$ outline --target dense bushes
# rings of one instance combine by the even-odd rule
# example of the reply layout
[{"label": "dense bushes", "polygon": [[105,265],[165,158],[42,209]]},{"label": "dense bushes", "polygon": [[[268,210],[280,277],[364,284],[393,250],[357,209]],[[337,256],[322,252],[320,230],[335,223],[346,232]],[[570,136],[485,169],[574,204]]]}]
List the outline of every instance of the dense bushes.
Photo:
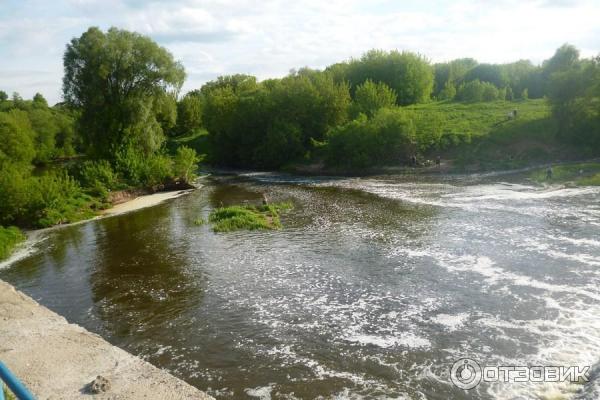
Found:
[{"label": "dense bushes", "polygon": [[600,58],[580,60],[578,51],[574,47],[566,45],[558,49],[553,57],[545,63],[546,68],[549,72],[549,78],[550,84],[548,89],[553,115],[558,124],[560,137],[563,141],[586,146],[590,154],[597,156],[600,152]]},{"label": "dense bushes", "polygon": [[102,199],[107,199],[109,191],[119,188],[121,185],[118,176],[112,168],[111,164],[106,160],[102,160],[94,161],[88,160],[81,163],[74,164],[71,170],[72,174],[89,193]]},{"label": "dense bushes", "polygon": [[420,55],[406,51],[400,52],[395,50],[388,52],[380,50],[371,50],[363,55],[360,59],[355,59],[345,63],[335,64],[328,68],[334,75],[339,82],[346,81],[350,83],[353,94],[358,86],[369,80],[376,82],[383,82],[397,94],[397,105],[405,105],[429,101],[433,86],[433,70],[428,60]]},{"label": "dense bushes", "polygon": [[310,151],[312,140],[322,140],[329,129],[345,122],[347,118],[350,99],[348,86],[343,83],[335,83],[331,74],[307,70],[303,70],[280,80],[269,80],[259,84],[254,80],[245,80],[243,84],[236,84],[237,80],[233,77],[215,82],[209,82],[202,90],[205,100],[204,123],[210,134],[210,139],[214,152],[212,156],[217,163],[241,167],[277,168],[288,162],[301,157]]},{"label": "dense bushes", "polygon": [[354,116],[356,116],[361,113],[371,117],[381,108],[386,108],[393,107],[396,103],[397,96],[395,92],[384,83],[375,83],[369,79],[357,87],[354,96],[353,106],[352,109]]},{"label": "dense bushes", "polygon": [[32,176],[27,172],[21,171],[17,166],[5,164],[0,172],[0,224],[6,225],[11,224],[33,227],[44,227],[56,224],[75,221],[89,217],[99,204],[83,192],[78,182],[64,171],[48,172],[40,176]]},{"label": "dense bushes", "polygon": [[329,141],[326,154],[326,160],[329,165],[350,168],[362,168],[374,165],[381,165],[387,163],[407,162],[410,156],[414,154],[417,144],[415,127],[412,120],[400,109],[380,109],[372,119],[367,119],[364,115],[346,124],[331,130],[328,136]]},{"label": "dense bushes", "polygon": [[478,80],[475,80],[462,84],[457,91],[455,99],[460,101],[471,102],[491,101],[500,100],[504,100],[506,93],[506,89],[500,90],[493,84],[489,82],[482,82]]}]

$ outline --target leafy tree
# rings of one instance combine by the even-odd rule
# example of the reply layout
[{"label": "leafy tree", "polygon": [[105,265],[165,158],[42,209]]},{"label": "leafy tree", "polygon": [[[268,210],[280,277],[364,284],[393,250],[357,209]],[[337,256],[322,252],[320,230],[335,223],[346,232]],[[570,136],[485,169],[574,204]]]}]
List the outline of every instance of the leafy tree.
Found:
[{"label": "leafy tree", "polygon": [[354,110],[355,116],[362,112],[369,117],[371,117],[381,108],[392,107],[396,104],[397,94],[383,82],[375,83],[369,79],[357,87],[354,96]]},{"label": "leafy tree", "polygon": [[505,68],[499,65],[493,64],[480,64],[467,72],[463,80],[466,82],[477,80],[481,82],[488,82],[499,88],[508,85],[508,77]]},{"label": "leafy tree", "polygon": [[484,87],[482,95],[482,100],[485,101],[493,101],[499,98],[499,90],[492,84],[488,84],[486,85],[484,81],[483,85]]},{"label": "leafy tree", "polygon": [[0,102],[3,102],[8,100],[8,94],[5,92],[0,90]]},{"label": "leafy tree", "polygon": [[35,159],[36,163],[46,163],[56,156],[56,139],[59,129],[54,116],[50,109],[46,108],[40,108],[36,107],[29,111],[28,115],[32,128],[35,133],[35,142],[36,154]]},{"label": "leafy tree", "polygon": [[505,96],[505,100],[512,101],[514,98],[514,96],[512,88],[509,86],[507,86],[506,89]]},{"label": "leafy tree", "polygon": [[564,64],[551,75],[549,89],[549,99],[552,106],[552,113],[558,124],[560,137],[564,140],[581,145],[587,145],[596,148],[600,145],[600,107],[598,107],[598,98],[600,98],[600,59],[595,59],[582,61],[570,58],[569,64]]},{"label": "leafy tree", "polygon": [[33,98],[33,102],[32,103],[34,108],[40,108],[44,109],[48,108],[48,104],[46,100],[41,93],[36,93]]},{"label": "leafy tree", "polygon": [[175,177],[181,179],[185,182],[190,182],[196,177],[195,172],[198,163],[200,159],[197,155],[195,150],[185,146],[180,146],[177,150],[176,154],[173,160],[173,172]]},{"label": "leafy tree", "polygon": [[65,100],[72,106],[81,110],[80,124],[88,153],[96,157],[113,158],[117,150],[125,145],[136,143],[143,145],[141,150],[148,154],[155,150],[162,141],[162,129],[157,119],[158,104],[167,92],[177,92],[182,85],[185,75],[183,67],[175,61],[170,53],[147,37],[123,30],[112,28],[105,33],[93,26],[80,37],[71,40],[64,55],[65,75],[63,81],[63,92]]},{"label": "leafy tree", "polygon": [[255,165],[266,168],[276,168],[285,164],[302,156],[305,151],[302,141],[302,132],[300,128],[297,124],[276,119],[268,129],[266,136],[256,148],[254,154],[254,161]]},{"label": "leafy tree", "polygon": [[441,100],[452,100],[455,98],[457,91],[454,84],[452,82],[448,81],[447,81],[442,91],[439,92],[438,99]]},{"label": "leafy tree", "polygon": [[486,82],[482,82],[478,80],[474,80],[469,82],[465,83],[460,86],[456,96],[456,99],[460,101],[471,102],[492,101],[498,99],[499,93],[497,88],[492,83]]},{"label": "leafy tree", "polygon": [[233,75],[219,76],[216,80],[205,83],[200,90],[202,95],[208,95],[212,91],[216,89],[230,88],[232,90],[236,93],[241,93],[251,91],[257,89],[257,80],[254,76],[243,74],[235,74]]},{"label": "leafy tree", "polygon": [[565,44],[556,50],[554,55],[543,63],[543,70],[546,77],[558,72],[565,72],[576,66],[579,61],[579,50],[574,46],[569,44]]},{"label": "leafy tree", "polygon": [[[395,50],[388,52],[380,50],[371,50],[357,60],[351,60],[346,68],[346,80],[350,82],[353,93],[357,87],[368,79],[377,82],[383,82],[396,92],[398,105],[405,105],[429,101],[433,86],[433,69],[428,61],[422,56],[408,51],[400,52]],[[337,72],[342,71],[343,67],[336,67]]]},{"label": "leafy tree", "polygon": [[10,163],[25,165],[29,165],[37,154],[34,145],[35,135],[28,117],[24,111],[18,110],[12,110],[12,111],[0,113],[0,166]]},{"label": "leafy tree", "polygon": [[177,120],[175,133],[180,135],[192,132],[202,126],[203,103],[199,93],[195,92],[189,93],[177,103]]},{"label": "leafy tree", "polygon": [[327,153],[326,160],[329,165],[354,169],[394,162],[408,161],[409,157],[415,153],[416,147],[416,136],[414,124],[402,109],[381,109],[372,119],[368,120],[364,115],[344,125],[335,128],[329,132],[328,137]]},{"label": "leafy tree", "polygon": [[439,63],[434,65],[434,96],[439,97],[440,94],[449,82],[456,88],[463,80],[466,73],[477,65],[477,61],[471,58],[464,58],[453,60],[447,63]]}]

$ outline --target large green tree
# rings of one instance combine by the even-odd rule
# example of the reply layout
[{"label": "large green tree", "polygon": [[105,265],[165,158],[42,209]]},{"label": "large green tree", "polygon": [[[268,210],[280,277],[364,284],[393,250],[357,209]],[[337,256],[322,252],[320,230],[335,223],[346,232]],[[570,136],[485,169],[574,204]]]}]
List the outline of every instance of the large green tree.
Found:
[{"label": "large green tree", "polygon": [[395,91],[397,95],[397,104],[406,105],[428,101],[433,88],[433,69],[428,60],[421,55],[406,51],[400,52],[395,50],[388,52],[381,50],[370,50],[359,59],[352,60],[346,64],[336,64],[328,69],[338,83],[344,80],[350,82],[353,94],[357,87],[368,79],[377,82],[383,82]]},{"label": "large green tree", "polygon": [[149,38],[129,31],[111,28],[106,33],[93,26],[79,37],[71,40],[64,55],[64,64],[63,95],[68,104],[81,110],[80,124],[87,151],[92,156],[100,158],[113,158],[119,148],[128,145],[139,147],[145,153],[156,151],[163,141],[163,131],[159,115],[164,112],[165,96],[177,94],[185,78],[184,69],[167,50],[159,46]]},{"label": "large green tree", "polygon": [[395,106],[397,97],[396,93],[383,82],[375,83],[369,79],[357,87],[354,98],[353,110],[355,114],[363,113],[369,117],[372,117],[380,108],[391,107]]}]

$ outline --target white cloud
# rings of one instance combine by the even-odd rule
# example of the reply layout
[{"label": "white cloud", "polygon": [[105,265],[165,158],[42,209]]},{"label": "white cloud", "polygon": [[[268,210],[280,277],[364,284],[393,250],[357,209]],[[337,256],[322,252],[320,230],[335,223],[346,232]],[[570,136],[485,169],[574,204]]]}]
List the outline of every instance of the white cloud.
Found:
[{"label": "white cloud", "polygon": [[[593,0],[504,0],[410,1],[376,0],[368,2],[353,0],[307,0],[292,2],[281,0],[175,0],[171,1],[115,0],[71,0],[50,3],[40,0],[24,3],[14,0],[0,14],[0,57],[4,60],[0,70],[0,88],[7,91],[19,90],[28,98],[34,93],[31,82],[46,82],[41,90],[52,101],[59,100],[61,76],[61,55],[66,42],[92,25],[106,29],[113,26],[139,31],[150,36],[169,49],[185,65],[189,77],[183,90],[197,88],[205,81],[221,74],[244,72],[254,74],[261,78],[285,75],[290,69],[305,66],[320,68],[332,63],[357,56],[371,48],[404,49],[420,52],[436,62],[459,57],[473,57],[483,62],[505,62],[526,58],[538,63],[552,55],[555,48],[566,42],[576,44],[585,56],[595,55],[600,49],[600,31],[596,21],[600,20],[600,10]],[[55,83],[34,73],[16,79],[3,77],[2,71],[32,69],[49,72]]]}]

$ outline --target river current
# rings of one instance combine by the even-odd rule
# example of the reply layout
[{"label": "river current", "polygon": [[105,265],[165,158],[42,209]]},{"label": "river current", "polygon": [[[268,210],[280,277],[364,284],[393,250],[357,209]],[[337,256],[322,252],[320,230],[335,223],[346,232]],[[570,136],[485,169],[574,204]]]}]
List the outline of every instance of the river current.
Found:
[{"label": "river current", "polygon": [[[498,175],[413,178],[398,176],[351,178],[301,177],[270,173],[238,173],[204,178],[201,189],[153,208],[48,231],[28,256],[0,269],[0,276],[57,313],[221,399],[405,398],[410,399],[599,399],[600,382],[595,368],[600,360],[600,187],[536,186],[520,176]],[[590,383],[483,382],[469,391],[452,385],[448,372],[455,361],[466,357],[487,366],[590,366]],[[194,221],[222,204],[259,203],[264,192],[272,201],[293,201],[294,209],[282,216],[283,230],[213,233],[209,225],[197,226]]]}]

